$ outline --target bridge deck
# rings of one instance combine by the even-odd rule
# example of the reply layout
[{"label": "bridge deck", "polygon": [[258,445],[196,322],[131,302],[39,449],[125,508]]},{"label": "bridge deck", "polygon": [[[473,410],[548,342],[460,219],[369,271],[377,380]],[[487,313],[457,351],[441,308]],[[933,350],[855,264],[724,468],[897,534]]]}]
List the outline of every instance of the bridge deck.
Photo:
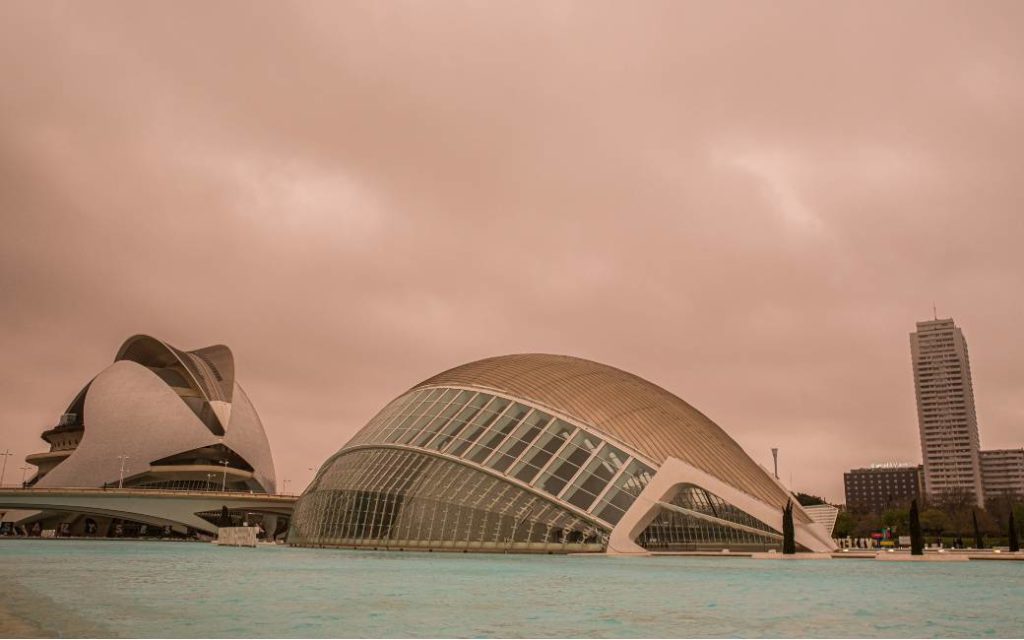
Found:
[{"label": "bridge deck", "polygon": [[170,524],[215,533],[217,527],[196,514],[217,511],[223,508],[256,512],[279,516],[290,516],[298,496],[259,493],[125,488],[120,489],[86,488],[0,488],[0,510],[36,510],[99,515],[159,525]]}]

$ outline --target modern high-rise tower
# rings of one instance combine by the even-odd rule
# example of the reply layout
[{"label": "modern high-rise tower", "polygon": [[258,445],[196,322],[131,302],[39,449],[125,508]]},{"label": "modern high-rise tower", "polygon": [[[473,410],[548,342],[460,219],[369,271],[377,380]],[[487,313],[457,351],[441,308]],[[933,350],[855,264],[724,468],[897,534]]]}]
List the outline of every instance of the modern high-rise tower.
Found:
[{"label": "modern high-rise tower", "polygon": [[967,344],[962,332],[952,319],[937,319],[917,323],[917,331],[910,335],[926,493],[933,499],[949,493],[970,492],[979,506],[984,504],[980,458],[980,445]]}]

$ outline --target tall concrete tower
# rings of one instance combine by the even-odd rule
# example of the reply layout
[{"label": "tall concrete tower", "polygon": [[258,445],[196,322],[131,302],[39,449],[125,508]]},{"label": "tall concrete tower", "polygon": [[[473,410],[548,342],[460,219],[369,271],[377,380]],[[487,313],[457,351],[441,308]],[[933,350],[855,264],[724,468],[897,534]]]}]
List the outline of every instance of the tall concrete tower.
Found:
[{"label": "tall concrete tower", "polygon": [[910,337],[926,492],[932,500],[947,492],[970,491],[979,506],[984,504],[980,459],[980,445],[967,344],[961,330],[952,319],[937,319],[917,323],[917,330]]}]

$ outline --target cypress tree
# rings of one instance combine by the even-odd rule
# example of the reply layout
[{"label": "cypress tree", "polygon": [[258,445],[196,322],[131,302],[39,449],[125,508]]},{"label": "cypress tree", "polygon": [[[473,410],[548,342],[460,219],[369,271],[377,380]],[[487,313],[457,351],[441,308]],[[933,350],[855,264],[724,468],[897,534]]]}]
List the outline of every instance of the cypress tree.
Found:
[{"label": "cypress tree", "polygon": [[1013,510],[1011,509],[1009,515],[1009,529],[1008,533],[1009,539],[1009,552],[1019,552],[1020,548],[1017,528],[1015,522]]},{"label": "cypress tree", "polygon": [[972,518],[975,542],[975,549],[984,549],[984,543],[982,535],[979,528],[977,517],[977,511],[974,509],[972,509]]},{"label": "cypress tree", "polygon": [[796,554],[795,539],[795,533],[793,521],[792,503],[789,499],[783,513],[783,554]]},{"label": "cypress tree", "polygon": [[911,555],[923,555],[924,541],[919,518],[919,512],[916,499],[911,502],[909,518],[909,522],[911,542]]}]

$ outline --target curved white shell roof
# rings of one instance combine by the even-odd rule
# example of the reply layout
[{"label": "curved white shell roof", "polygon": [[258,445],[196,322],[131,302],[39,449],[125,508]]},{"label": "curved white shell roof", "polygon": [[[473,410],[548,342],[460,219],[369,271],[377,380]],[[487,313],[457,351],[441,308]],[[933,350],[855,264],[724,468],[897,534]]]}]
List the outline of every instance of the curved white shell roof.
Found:
[{"label": "curved white shell roof", "polygon": [[[269,493],[274,493],[276,481],[272,456],[263,426],[255,409],[234,377],[234,365],[230,350],[222,345],[184,353],[149,336],[135,336],[122,345],[115,362],[95,377],[88,386],[84,401],[84,429],[80,443],[71,455],[39,480],[36,487],[94,487],[118,481],[121,463],[118,456],[128,455],[126,477],[148,470],[152,462],[201,447],[222,444],[243,458],[253,467],[255,480]],[[202,421],[170,385],[148,367],[172,362],[186,360],[192,365],[183,364],[189,372],[195,372],[192,380],[210,405],[223,431],[223,436]]]}]

